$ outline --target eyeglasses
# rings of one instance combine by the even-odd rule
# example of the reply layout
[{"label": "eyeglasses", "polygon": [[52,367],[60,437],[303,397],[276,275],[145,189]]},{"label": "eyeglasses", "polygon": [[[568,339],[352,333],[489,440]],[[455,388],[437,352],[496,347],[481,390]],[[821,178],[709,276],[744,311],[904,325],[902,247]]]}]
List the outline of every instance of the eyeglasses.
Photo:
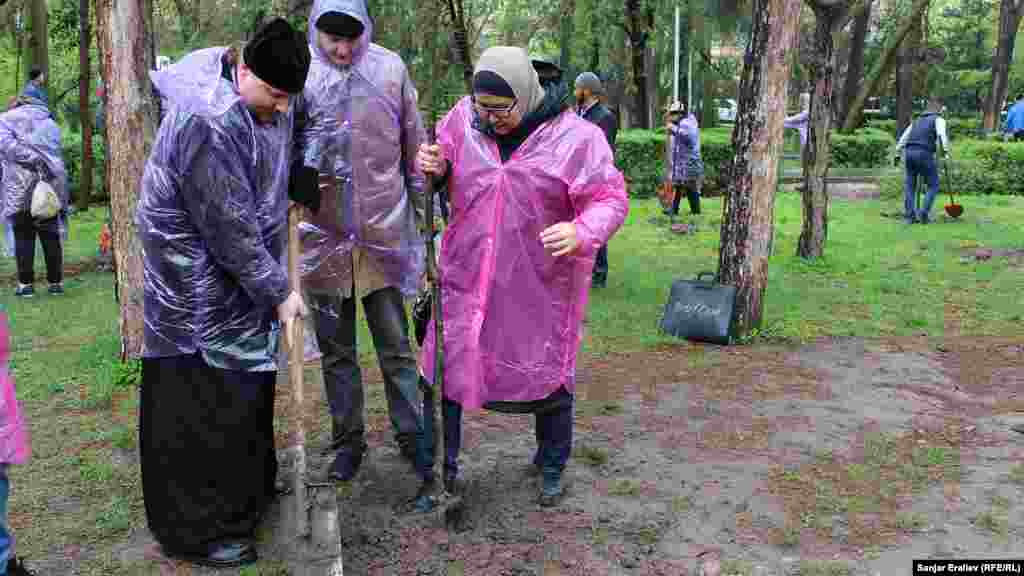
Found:
[{"label": "eyeglasses", "polygon": [[510,105],[506,106],[502,106],[484,105],[477,101],[474,95],[472,99],[473,106],[476,113],[482,116],[489,115],[501,120],[508,118],[517,103],[517,99],[514,99]]}]

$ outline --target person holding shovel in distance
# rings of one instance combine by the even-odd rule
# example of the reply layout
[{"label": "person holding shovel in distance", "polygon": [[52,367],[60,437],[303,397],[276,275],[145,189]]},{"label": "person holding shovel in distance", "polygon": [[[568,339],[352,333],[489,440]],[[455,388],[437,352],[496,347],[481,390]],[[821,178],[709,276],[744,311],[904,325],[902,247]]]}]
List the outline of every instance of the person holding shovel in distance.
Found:
[{"label": "person holding shovel in distance", "polygon": [[285,20],[278,18],[263,25],[243,48],[224,47],[199,50],[150,76],[166,110],[143,174],[136,218],[144,259],[144,337],[139,417],[142,487],[149,529],[167,556],[213,567],[231,567],[256,562],[256,553],[249,540],[275,494],[276,463],[273,424],[277,347],[283,323],[287,342],[293,321],[308,312],[300,294],[291,291],[284,265],[293,126],[292,97],[302,90],[311,61],[307,43]]},{"label": "person holding shovel in distance", "polygon": [[[904,219],[907,224],[919,223],[928,224],[930,210],[939,191],[939,179],[938,168],[935,156],[937,151],[936,143],[941,144],[945,160],[949,161],[950,147],[945,121],[941,116],[945,108],[941,98],[933,97],[929,102],[925,113],[906,128],[897,143],[895,163],[899,162],[899,154],[902,150],[905,167]],[[924,178],[928,186],[928,190],[922,206],[918,207],[915,187],[918,176]]]},{"label": "person holding shovel in distance", "polygon": [[[444,481],[449,492],[455,492],[463,410],[487,409],[535,415],[537,451],[527,472],[543,475],[540,504],[554,507],[563,495],[562,475],[571,451],[576,359],[595,255],[622,224],[629,208],[623,176],[614,164],[611,149],[599,128],[563,106],[564,96],[552,85],[544,90],[525,50],[516,47],[491,47],[482,54],[474,72],[472,95],[463,98],[438,125],[436,145],[421,145],[417,159],[421,169],[449,187],[453,216],[443,236],[440,254],[440,283],[444,332],[443,357],[445,427]],[[432,379],[436,344],[431,327],[421,353],[421,373]]]}]

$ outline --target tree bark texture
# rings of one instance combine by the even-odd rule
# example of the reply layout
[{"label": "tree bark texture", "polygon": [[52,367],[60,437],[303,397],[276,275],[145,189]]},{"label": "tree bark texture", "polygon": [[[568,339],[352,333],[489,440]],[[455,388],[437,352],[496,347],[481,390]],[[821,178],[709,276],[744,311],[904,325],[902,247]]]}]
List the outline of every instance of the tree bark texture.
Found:
[{"label": "tree bark texture", "polygon": [[[45,74],[44,86],[50,87],[48,40],[48,10],[46,0],[30,0],[26,11],[29,21],[27,28],[25,56],[26,60],[24,70],[28,71],[34,66],[38,66]],[[25,78],[18,78],[19,83],[24,83]]]},{"label": "tree bark texture", "polygon": [[851,132],[859,126],[863,117],[863,108],[868,97],[876,92],[883,79],[891,73],[896,60],[896,55],[899,47],[914,25],[919,21],[929,5],[930,0],[914,0],[909,15],[899,26],[887,41],[878,60],[868,74],[852,104],[846,111],[845,117],[842,123],[841,131],[845,133]]},{"label": "tree bark texture", "polygon": [[719,266],[719,281],[738,287],[733,322],[733,335],[746,335],[761,325],[769,253],[774,223],[773,209],[779,156],[782,152],[783,124],[791,61],[790,54],[796,45],[802,0],[753,0],[751,39],[745,55],[739,93],[738,116],[732,139],[734,154],[723,212]]},{"label": "tree bark texture", "polygon": [[79,63],[80,69],[79,92],[79,116],[82,134],[82,158],[80,171],[78,195],[76,199],[76,206],[79,211],[88,210],[91,195],[93,162],[92,135],[92,117],[89,107],[91,78],[90,49],[91,40],[89,10],[91,0],[79,0],[79,18],[80,22],[79,37]]},{"label": "tree bark texture", "polygon": [[918,48],[921,42],[922,30],[921,24],[919,20],[912,28],[900,47],[897,59],[896,84],[897,99],[896,114],[896,134],[897,138],[912,121],[913,114],[914,76],[916,65],[918,61]]},{"label": "tree bark texture", "polygon": [[985,100],[983,119],[983,131],[988,132],[995,130],[1000,120],[1000,113],[1007,97],[1009,69],[1013,58],[1013,50],[1024,7],[1024,0],[1000,0],[999,33],[996,50],[992,58],[992,68],[991,87],[988,95]]},{"label": "tree bark texture", "polygon": [[856,16],[853,27],[845,81],[841,106],[844,114],[852,108],[864,70],[864,53],[868,29],[870,21],[872,0],[864,0],[863,10]]},{"label": "tree bark texture", "polygon": [[150,29],[152,24],[152,0],[98,0],[98,13],[106,86],[105,124],[107,128],[108,176],[107,187],[110,193],[115,268],[120,307],[121,359],[138,358],[142,351],[143,321],[143,269],[142,250],[134,220],[141,177],[155,134],[157,118],[148,72],[153,67]]},{"label": "tree bark texture", "polygon": [[472,94],[473,74],[473,66],[469,49],[469,38],[468,29],[465,22],[465,13],[463,0],[447,0],[449,14],[454,32],[455,51],[462,65],[463,79],[467,94]]},{"label": "tree bark texture", "polygon": [[645,60],[648,42],[653,25],[654,12],[649,0],[625,0],[624,5],[627,36],[630,47],[635,102],[634,108],[638,118],[634,127],[648,129],[652,128],[649,112],[649,101]]},{"label": "tree bark texture", "polygon": [[809,60],[812,85],[807,142],[802,156],[804,181],[802,194],[803,214],[803,225],[797,248],[797,255],[806,259],[816,259],[824,255],[824,249],[827,238],[828,216],[828,195],[826,178],[830,165],[830,133],[831,129],[834,63],[834,46],[832,32],[842,15],[845,6],[826,8],[818,6],[811,0],[815,15],[815,28],[813,49]]}]

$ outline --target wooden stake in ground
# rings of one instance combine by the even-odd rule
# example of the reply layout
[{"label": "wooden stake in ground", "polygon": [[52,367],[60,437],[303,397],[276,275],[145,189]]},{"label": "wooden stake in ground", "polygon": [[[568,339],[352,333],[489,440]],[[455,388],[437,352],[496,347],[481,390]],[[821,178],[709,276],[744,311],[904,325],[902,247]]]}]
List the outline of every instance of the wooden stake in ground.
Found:
[{"label": "wooden stake in ground", "polygon": [[[305,449],[306,439],[304,421],[304,323],[301,317],[295,319],[288,332],[289,350],[289,379],[294,410],[293,424],[295,441],[291,499],[284,518],[295,527],[292,535],[295,555],[300,565],[291,573],[297,576],[343,576],[342,550],[339,530],[337,496],[331,483],[314,484],[308,481],[307,461]],[[301,255],[298,227],[302,220],[303,208],[295,204],[289,209],[288,229],[288,271],[291,290],[302,295],[299,264]]]},{"label": "wooden stake in ground", "polygon": [[774,223],[773,208],[778,162],[782,149],[782,134],[792,50],[795,45],[802,0],[754,0],[752,36],[745,57],[740,88],[737,121],[733,134],[734,155],[730,181],[723,209],[719,271],[720,282],[737,286],[733,329],[736,336],[745,335],[760,325],[767,277],[767,268]]}]

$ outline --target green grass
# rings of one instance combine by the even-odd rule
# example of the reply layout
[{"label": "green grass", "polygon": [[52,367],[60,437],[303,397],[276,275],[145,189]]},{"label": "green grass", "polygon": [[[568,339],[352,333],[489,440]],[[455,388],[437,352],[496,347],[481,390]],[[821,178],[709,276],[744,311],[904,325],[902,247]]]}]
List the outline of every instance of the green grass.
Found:
[{"label": "green grass", "polygon": [[[776,200],[774,252],[770,260],[761,337],[794,342],[837,336],[947,336],[947,320],[956,320],[962,335],[1018,334],[1022,327],[1019,310],[1024,306],[1024,275],[1005,258],[963,263],[961,259],[969,247],[1021,248],[1018,224],[1024,217],[1024,198],[1010,198],[1006,206],[993,205],[986,197],[965,197],[960,200],[967,209],[960,222],[907,227],[894,219],[880,217],[880,212],[898,212],[900,201],[878,200],[830,203],[829,235],[824,258],[810,263],[794,255],[802,221],[800,198],[794,194],[782,194]],[[699,271],[717,271],[722,202],[719,198],[703,199],[699,231],[694,235],[678,236],[648,221],[659,213],[655,200],[633,201],[627,223],[609,245],[610,270],[608,288],[591,293],[588,350],[598,352],[629,350],[669,341],[655,329],[674,279],[695,277]],[[945,301],[957,302],[950,317]]]}]

